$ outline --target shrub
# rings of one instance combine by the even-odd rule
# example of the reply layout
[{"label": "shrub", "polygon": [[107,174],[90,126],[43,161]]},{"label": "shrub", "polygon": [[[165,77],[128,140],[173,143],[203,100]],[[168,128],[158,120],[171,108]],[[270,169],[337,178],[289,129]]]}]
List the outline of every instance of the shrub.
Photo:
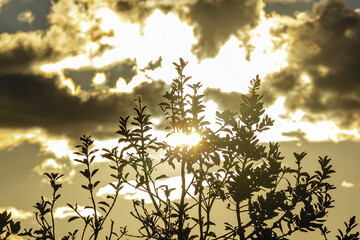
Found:
[{"label": "shrub", "polygon": [[[116,233],[113,229],[115,221],[111,220],[111,228],[105,239],[126,237],[149,239],[252,239],[256,240],[286,239],[296,231],[305,232],[319,230],[325,240],[329,231],[324,225],[326,215],[334,201],[331,196],[331,192],[335,187],[328,181],[334,172],[329,156],[320,157],[318,161],[319,169],[312,173],[305,171],[301,165],[307,153],[294,153],[296,167],[287,167],[282,164],[283,157],[280,152],[278,143],[271,142],[266,145],[259,142],[258,135],[273,125],[273,120],[264,114],[262,98],[259,94],[260,80],[258,76],[251,81],[248,94],[242,96],[239,102],[239,112],[225,111],[216,113],[216,129],[205,120],[203,97],[200,93],[201,83],[188,84],[191,77],[185,76],[183,72],[188,63],[181,59],[179,63],[174,63],[178,76],[173,81],[170,90],[164,94],[164,101],[160,105],[166,120],[168,135],[180,133],[188,135],[195,133],[199,134],[200,140],[198,144],[192,146],[185,144],[173,146],[164,141],[160,142],[152,133],[152,126],[146,105],[139,96],[135,101],[134,116],[119,116],[119,146],[112,149],[103,149],[102,157],[109,160],[115,182],[109,184],[114,188],[114,195],[107,195],[107,201],[97,201],[94,192],[100,181],[94,178],[99,169],[93,168],[94,154],[97,150],[92,149],[93,141],[90,136],[83,136],[77,153],[82,158],[75,160],[85,168],[79,172],[84,176],[86,183],[80,186],[89,192],[90,205],[84,207],[94,210],[91,216],[83,216],[78,210],[78,205],[67,204],[77,215],[68,219],[69,222],[80,219],[84,225],[80,238],[97,239],[117,200],[119,191],[127,184],[147,194],[152,204],[145,204],[145,200],[133,200],[133,210],[129,213],[141,224],[137,233],[129,233],[125,227]],[[34,231],[25,229],[20,235],[38,239],[55,239],[55,224],[53,214],[55,202],[61,196],[56,192],[62,187],[57,181],[63,176],[56,173],[45,173],[49,179],[53,192],[51,201],[43,197],[35,206],[36,212],[35,216],[40,228]],[[157,171],[160,167],[168,165],[181,175],[180,200],[171,200],[174,189],[167,185],[159,185],[159,180],[169,177]],[[0,229],[4,240],[12,234],[18,234],[21,225],[10,220],[10,215],[5,212],[0,215]],[[219,224],[213,215],[215,205],[234,217],[237,221],[223,223],[224,232],[215,232],[214,227]],[[340,230],[337,239],[359,239],[359,232],[352,233],[356,225],[354,216],[345,225],[345,232]],[[74,239],[79,230],[75,230],[61,239]],[[161,159],[154,158],[155,150],[161,153]],[[191,186],[195,191],[189,191]]]}]

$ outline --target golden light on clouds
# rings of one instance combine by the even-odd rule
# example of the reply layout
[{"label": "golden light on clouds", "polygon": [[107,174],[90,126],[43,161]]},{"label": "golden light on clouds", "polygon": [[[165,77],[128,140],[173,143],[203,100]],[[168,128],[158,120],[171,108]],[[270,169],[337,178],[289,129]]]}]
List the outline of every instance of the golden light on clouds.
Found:
[{"label": "golden light on clouds", "polygon": [[32,24],[35,19],[35,17],[31,11],[27,10],[23,12],[18,14],[18,18],[17,16],[18,21],[23,22],[30,24]]},{"label": "golden light on clouds", "polygon": [[[137,86],[143,82],[150,82],[150,80],[149,80],[144,77],[135,76],[132,80],[132,81],[128,83],[125,79],[121,77],[117,80],[115,88],[113,88],[109,89],[110,92],[115,93],[129,93],[133,91],[133,88]],[[146,80],[143,79],[145,78]]]},{"label": "golden light on clouds", "polygon": [[266,109],[265,114],[268,114],[271,118],[275,120],[273,127],[266,131],[259,133],[259,139],[264,142],[275,141],[282,141],[297,140],[293,138],[282,134],[284,133],[293,132],[304,133],[304,139],[311,141],[317,142],[324,141],[331,141],[335,142],[348,139],[359,139],[360,137],[359,131],[355,129],[348,130],[342,129],[336,125],[332,120],[324,121],[310,122],[304,119],[305,113],[304,111],[299,109],[292,113],[288,113],[285,107],[285,97],[279,97],[274,104],[270,106]]},{"label": "golden light on clouds", "polygon": [[27,219],[33,216],[33,214],[32,212],[28,212],[26,211],[20,210],[14,207],[0,207],[0,212],[7,211],[7,212],[11,212],[11,217],[17,220],[20,220]]},{"label": "golden light on clouds", "polygon": [[311,79],[309,75],[305,73],[304,72],[301,76],[301,80],[305,83],[310,83],[311,81]]},{"label": "golden light on clouds", "polygon": [[354,187],[354,184],[345,180],[343,180],[341,184],[342,187],[346,188],[350,188]]},{"label": "golden light on clouds", "polygon": [[[193,76],[194,81],[199,81],[204,85],[202,89],[211,88],[218,88],[223,92],[235,92],[247,93],[249,81],[258,74],[265,79],[268,74],[280,71],[289,66],[289,52],[291,47],[296,41],[293,32],[295,28],[274,33],[279,29],[286,29],[285,26],[301,26],[311,18],[311,14],[307,12],[296,13],[293,17],[280,15],[276,13],[266,14],[262,4],[258,10],[259,18],[256,26],[242,30],[248,35],[247,43],[249,47],[234,34],[222,45],[216,57],[199,60],[192,52],[192,47],[200,41],[194,34],[195,25],[191,25],[175,11],[164,11],[157,9],[149,11],[140,23],[129,17],[124,13],[116,12],[107,2],[95,1],[86,7],[76,4],[72,1],[58,1],[52,8],[49,19],[52,26],[46,35],[60,38],[61,34],[71,32],[81,44],[77,50],[60,58],[37,62],[37,66],[44,72],[49,74],[54,73],[60,75],[61,84],[67,87],[73,95],[78,95],[84,99],[90,95],[88,89],[81,91],[79,82],[64,75],[67,70],[90,69],[97,72],[94,77],[88,79],[95,96],[101,92],[114,94],[123,93],[130,93],[143,82],[153,83],[158,80],[162,80],[169,84],[177,74],[172,65],[180,56],[189,62],[185,74]],[[339,139],[339,135],[344,136],[358,136],[353,130],[346,132],[332,124],[323,122],[317,124],[308,122],[303,118],[305,110],[299,109],[294,113],[288,113],[284,106],[279,99],[267,110],[274,113],[276,127],[280,127],[275,134],[268,134],[272,140],[289,140],[289,137],[285,137],[280,133],[302,129],[306,133],[305,137],[310,140],[333,139]],[[111,78],[107,71],[99,68],[116,66],[128,58],[134,61],[135,68],[134,75],[130,79],[120,75]],[[304,85],[311,87],[314,80],[310,74],[305,72],[299,77]],[[330,73],[330,69],[325,65],[320,65],[316,68],[320,75],[325,76]],[[150,69],[145,69],[151,61],[157,60],[161,56],[161,67]],[[168,1],[154,1],[145,3],[152,7],[164,4]],[[193,0],[186,0],[173,4],[178,6],[195,3]],[[208,105],[212,108],[211,112],[215,112],[217,107],[215,102],[208,101]],[[38,34],[32,33],[37,42],[41,43],[42,39]],[[308,131],[315,128],[322,131],[317,134]],[[60,150],[53,148],[52,151],[59,155]],[[290,119],[280,118],[287,113]],[[304,54],[300,48],[298,54]],[[64,22],[63,16],[69,17]],[[68,38],[61,37],[61,42]],[[323,137],[315,136],[319,134]]]},{"label": "golden light on clouds", "polygon": [[[71,208],[67,207],[60,207],[56,208],[54,213],[54,217],[58,219],[62,219],[67,218],[73,216],[77,216],[77,215]],[[86,208],[82,206],[78,206],[77,211],[83,216],[90,216],[94,214],[94,210],[89,208]],[[97,211],[97,215],[99,216],[103,215],[101,213]]]},{"label": "golden light on clouds", "polygon": [[[120,0],[60,0],[48,2],[46,12],[36,10],[24,0],[23,8],[13,12],[13,30],[0,30],[0,91],[3,102],[1,111],[0,152],[13,158],[19,156],[30,168],[22,171],[34,182],[48,183],[48,178],[38,179],[45,172],[58,172],[66,174],[61,180],[64,185],[64,193],[74,191],[73,186],[66,190],[67,185],[78,184],[77,170],[82,167],[73,160],[82,158],[73,153],[81,135],[93,135],[94,144],[90,147],[100,150],[95,153],[95,165],[101,166],[110,164],[102,149],[123,148],[126,144],[117,140],[117,117],[130,115],[128,128],[132,129],[134,98],[140,93],[148,106],[146,110],[154,127],[148,132],[160,142],[164,141],[175,147],[180,146],[194,150],[203,145],[204,137],[193,129],[191,134],[175,133],[168,136],[163,126],[170,120],[164,118],[159,105],[173,80],[179,76],[172,63],[181,58],[188,62],[184,75],[192,77],[187,84],[201,83],[199,94],[204,94],[205,111],[199,114],[211,124],[205,126],[214,131],[219,129],[216,119],[216,112],[230,109],[239,112],[242,100],[241,95],[248,92],[251,79],[258,75],[263,82],[259,92],[264,94],[265,113],[275,120],[274,125],[269,130],[258,133],[260,143],[290,141],[283,144],[283,153],[288,154],[289,146],[301,145],[310,147],[302,150],[313,154],[316,146],[348,146],[358,144],[360,137],[359,111],[360,99],[356,91],[359,75],[356,58],[360,33],[357,23],[359,18],[353,15],[351,8],[340,9],[343,1],[321,0],[256,0],[247,2],[238,0]],[[171,192],[170,200],[181,199],[181,180],[179,170],[167,165],[154,172],[154,178],[165,173],[171,177],[156,181],[151,188],[167,185],[175,190]],[[147,194],[124,183],[119,195],[126,199],[145,199],[146,204],[152,202]],[[105,171],[95,177],[107,181],[97,188],[97,197],[104,198],[115,191],[104,177]],[[358,181],[350,176],[340,177],[339,187],[351,192],[358,187]],[[55,213],[56,218],[65,219],[75,214],[70,208],[60,204]],[[27,219],[30,213],[11,207],[7,207],[0,210],[10,210],[15,217]],[[11,9],[19,3],[14,0],[0,0],[0,11]],[[157,165],[164,150],[155,151],[149,150],[149,156]],[[136,149],[125,148],[125,157],[136,156]],[[18,162],[4,162],[6,169],[16,169]],[[79,211],[86,216],[94,214],[93,210],[80,207]],[[295,11],[296,6],[314,5],[312,9]],[[328,156],[334,155],[335,148],[319,148],[330,152]],[[135,184],[135,174],[129,174],[129,182]],[[186,175],[186,184],[191,183],[194,176]],[[345,162],[338,172],[352,165]],[[21,191],[8,187],[11,191],[19,195]],[[192,89],[186,88],[185,94],[193,94]],[[340,151],[346,159],[351,153]],[[163,188],[158,193],[165,198]],[[10,177],[16,178],[17,174],[9,173]],[[195,190],[189,186],[189,193]]]}]

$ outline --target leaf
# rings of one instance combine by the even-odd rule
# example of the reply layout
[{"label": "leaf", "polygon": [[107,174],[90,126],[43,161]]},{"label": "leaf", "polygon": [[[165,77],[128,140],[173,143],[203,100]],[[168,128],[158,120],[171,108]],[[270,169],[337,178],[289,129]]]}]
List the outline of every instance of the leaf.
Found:
[{"label": "leaf", "polygon": [[96,187],[100,182],[101,181],[96,181],[94,184],[93,189],[96,188]]},{"label": "leaf", "polygon": [[94,169],[91,174],[91,178],[92,177],[97,173],[99,169]]},{"label": "leaf", "polygon": [[75,220],[81,217],[77,216],[72,216],[74,217],[70,217],[68,220],[68,222],[74,221]]},{"label": "leaf", "polygon": [[107,202],[103,201],[101,201],[97,203],[104,205],[108,207],[110,207],[110,206]]},{"label": "leaf", "polygon": [[165,174],[158,176],[155,180],[155,181],[158,180],[166,178],[168,178],[168,176],[167,176]]}]

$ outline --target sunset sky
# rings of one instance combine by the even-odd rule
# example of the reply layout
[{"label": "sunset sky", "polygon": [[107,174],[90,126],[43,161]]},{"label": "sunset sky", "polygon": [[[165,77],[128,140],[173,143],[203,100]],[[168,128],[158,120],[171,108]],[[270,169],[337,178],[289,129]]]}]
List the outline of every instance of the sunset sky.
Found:
[{"label": "sunset sky", "polygon": [[[74,146],[78,144],[78,137],[85,134],[94,136],[96,148],[111,148],[117,144],[118,115],[131,115],[134,98],[140,94],[148,104],[159,138],[165,137],[164,122],[159,104],[176,73],[171,62],[178,62],[180,57],[189,62],[185,74],[193,76],[192,83],[201,82],[207,109],[206,115],[211,119],[217,110],[232,109],[238,111],[238,100],[242,93],[246,93],[251,79],[259,75],[262,80],[261,92],[264,96],[266,111],[275,121],[274,127],[259,137],[263,142],[278,141],[288,162],[293,161],[292,152],[308,152],[305,165],[310,171],[315,170],[318,156],[330,156],[337,172],[331,180],[337,188],[334,192],[335,207],[329,215],[329,226],[333,231],[353,215],[360,217],[360,122],[360,0],[123,0],[0,0],[0,211],[9,210],[26,224],[32,224],[33,205],[43,195],[50,195],[43,173],[47,171],[65,173],[62,194],[64,199],[59,203],[56,216],[60,222],[69,216],[66,202],[74,202],[73,196],[82,197],[79,183],[83,180],[76,173],[80,168],[74,164]],[[142,197],[131,189],[124,189],[118,210],[129,219],[130,199]],[[106,179],[97,195],[101,198],[106,188]],[[177,175],[167,181],[177,183]],[[98,158],[99,165],[107,166]],[[123,217],[121,224],[127,224]]]}]

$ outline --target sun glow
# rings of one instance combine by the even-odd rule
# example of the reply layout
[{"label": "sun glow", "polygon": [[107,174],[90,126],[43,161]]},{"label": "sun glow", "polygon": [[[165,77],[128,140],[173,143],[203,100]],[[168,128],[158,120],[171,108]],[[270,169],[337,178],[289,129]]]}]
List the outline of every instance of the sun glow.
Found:
[{"label": "sun glow", "polygon": [[200,142],[201,138],[199,134],[195,132],[187,135],[183,133],[175,133],[170,135],[167,139],[167,141],[170,145],[175,146],[185,145],[192,146],[196,145]]},{"label": "sun glow", "polygon": [[99,72],[97,73],[96,74],[92,80],[95,85],[99,85],[104,83],[106,81],[106,77],[105,73]]}]

